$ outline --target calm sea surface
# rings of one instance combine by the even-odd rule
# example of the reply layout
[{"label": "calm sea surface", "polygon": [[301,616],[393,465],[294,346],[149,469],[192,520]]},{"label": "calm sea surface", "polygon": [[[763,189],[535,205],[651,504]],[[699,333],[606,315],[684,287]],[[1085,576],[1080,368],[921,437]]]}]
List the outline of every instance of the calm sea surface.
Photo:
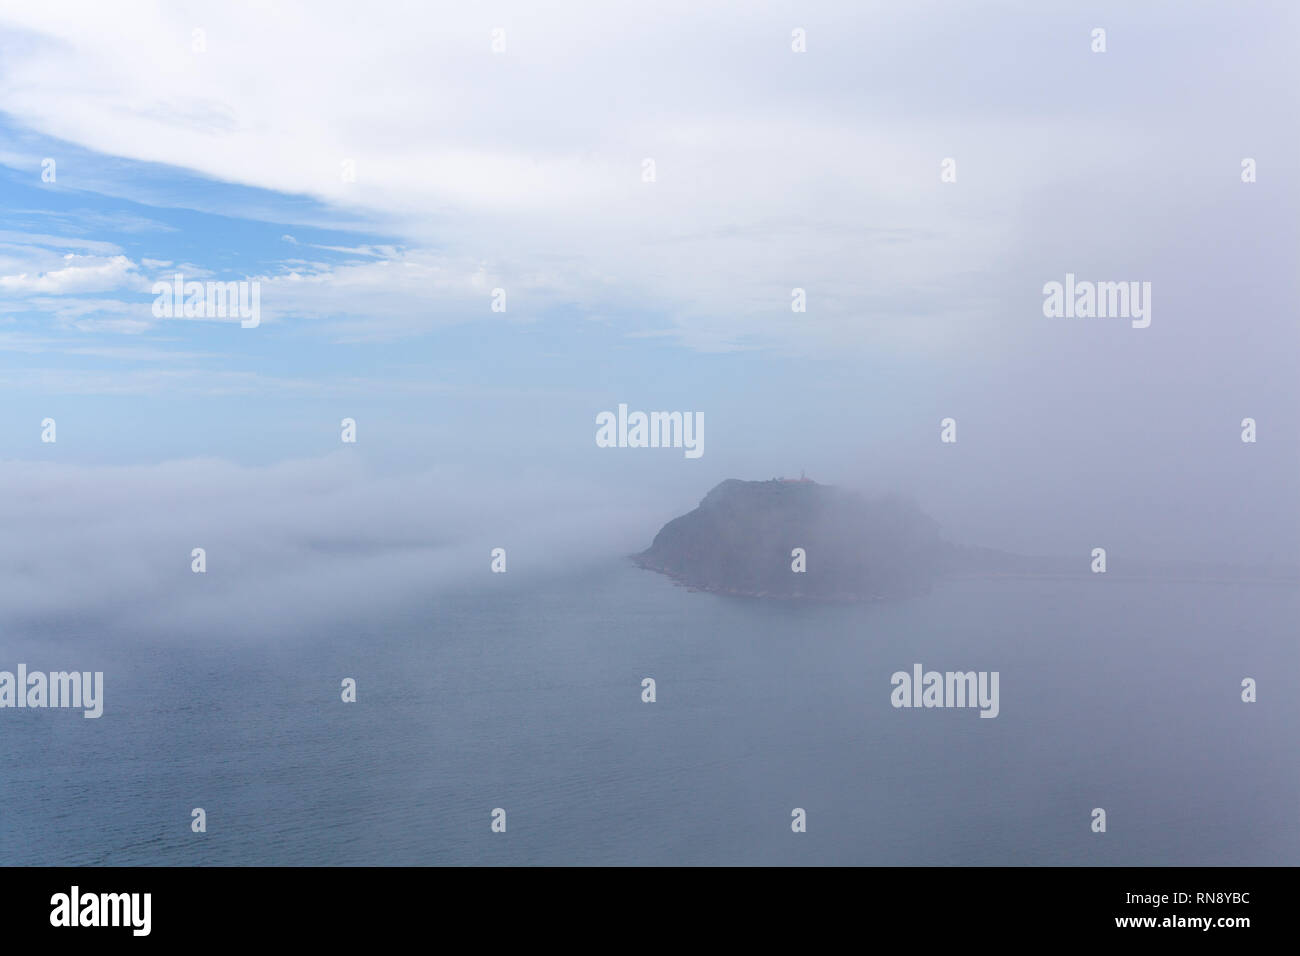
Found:
[{"label": "calm sea surface", "polygon": [[[88,721],[77,711],[0,710],[0,864],[1300,864],[1300,640],[1300,595],[1293,589],[1240,584],[1136,583],[1114,579],[949,581],[922,598],[869,606],[792,606],[688,592],[660,576],[619,563],[577,580],[480,592],[361,612],[327,632],[298,633],[286,608],[284,638],[267,647],[225,633],[169,635],[165,641],[80,628],[0,636],[0,669],[105,671],[105,716]],[[1000,671],[1000,717],[980,720],[977,710],[897,710],[890,706],[890,674],[919,662],[927,669]],[[359,702],[340,702],[342,678],[357,679]],[[1108,833],[1089,831],[1093,807],[1108,811]],[[1258,680],[1259,702],[1241,703],[1240,682]],[[189,830],[194,807],[207,810],[208,833]],[[657,681],[657,703],[641,702],[642,677]],[[790,832],[794,807],[807,811],[807,833]],[[495,807],[507,810],[507,833],[490,832]]]}]

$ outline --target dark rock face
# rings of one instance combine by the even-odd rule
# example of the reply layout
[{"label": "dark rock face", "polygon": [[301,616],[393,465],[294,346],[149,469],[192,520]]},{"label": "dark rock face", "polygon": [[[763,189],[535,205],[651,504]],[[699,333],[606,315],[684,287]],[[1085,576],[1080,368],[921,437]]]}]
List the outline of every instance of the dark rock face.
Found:
[{"label": "dark rock face", "polygon": [[[657,534],[650,548],[633,559],[642,567],[664,573],[699,589],[755,596],[857,601],[923,591],[933,578],[954,566],[955,550],[940,539],[936,523],[908,502],[892,498],[869,500],[852,493],[810,481],[743,481],[729,478],[712,489],[694,511],[668,522]],[[792,551],[798,547],[806,552],[806,572],[792,571]]]}]

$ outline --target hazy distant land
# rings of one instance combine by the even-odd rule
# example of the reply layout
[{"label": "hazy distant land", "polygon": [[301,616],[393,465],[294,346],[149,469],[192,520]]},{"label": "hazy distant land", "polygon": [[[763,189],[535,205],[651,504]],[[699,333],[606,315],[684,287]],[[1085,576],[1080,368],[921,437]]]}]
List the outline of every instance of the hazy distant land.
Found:
[{"label": "hazy distant land", "polygon": [[[893,496],[870,499],[853,492],[802,478],[755,481],[727,479],[712,488],[696,509],[665,524],[647,550],[632,557],[640,567],[664,573],[690,588],[735,595],[800,600],[862,601],[921,593],[938,579],[952,577],[1081,577],[1094,575],[1091,550],[1072,556],[1030,556],[945,541],[936,522],[908,500]],[[1297,583],[1294,569],[1252,569],[1124,560],[1105,572],[1123,578]]]}]

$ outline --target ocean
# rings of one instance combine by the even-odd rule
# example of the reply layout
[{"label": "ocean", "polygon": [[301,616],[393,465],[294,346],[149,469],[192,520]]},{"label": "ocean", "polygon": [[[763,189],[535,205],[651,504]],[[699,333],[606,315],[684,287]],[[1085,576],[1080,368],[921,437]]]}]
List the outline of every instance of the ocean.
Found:
[{"label": "ocean", "polygon": [[[618,560],[594,571],[538,582],[498,574],[480,591],[424,597],[405,606],[368,607],[322,631],[302,632],[286,607],[281,639],[257,644],[228,633],[124,634],[87,621],[52,632],[11,631],[0,644],[0,669],[104,670],[104,715],[92,721],[76,710],[0,710],[0,863],[11,865],[466,865],[477,864],[1300,865],[1300,759],[1297,755],[1300,591],[1262,584],[1129,581],[1116,577],[951,580],[908,600],[854,605],[799,605],[699,593]],[[890,677],[919,663],[926,669],[999,672],[1000,714],[987,720],[975,709],[894,708]],[[1256,703],[1240,699],[1246,676],[1259,684]],[[191,832],[192,809],[205,810],[207,832]],[[356,680],[357,702],[342,702],[341,681]],[[1106,810],[1106,833],[1092,832],[1093,808]],[[794,809],[805,810],[806,833],[791,830]],[[505,833],[491,829],[495,808],[505,810]],[[641,700],[646,677],[655,680],[656,701]]]}]

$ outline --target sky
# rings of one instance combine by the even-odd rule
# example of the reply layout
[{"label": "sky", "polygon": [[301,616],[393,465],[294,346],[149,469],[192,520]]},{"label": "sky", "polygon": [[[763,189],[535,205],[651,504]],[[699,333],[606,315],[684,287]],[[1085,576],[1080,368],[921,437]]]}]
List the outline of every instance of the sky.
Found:
[{"label": "sky", "polygon": [[[643,548],[664,521],[691,508],[718,480],[793,475],[916,500],[956,541],[1046,555],[1109,549],[1114,568],[1130,557],[1300,565],[1300,415],[1297,411],[1297,8],[1290,2],[919,3],[404,4],[0,3],[0,488],[10,534],[0,548],[6,602],[25,616],[164,600],[172,566],[187,574],[190,542],[214,541],[215,565],[326,596],[341,553],[363,554],[392,593],[479,576],[492,546],[515,547],[512,569],[539,575]],[[1070,273],[1087,280],[1151,282],[1151,323],[1043,315],[1043,286]],[[595,416],[618,407],[703,413],[706,450],[597,448]],[[258,281],[261,320],[155,317],[153,285],[179,272],[194,281]],[[103,565],[75,598],[52,590],[71,553]],[[958,441],[940,442],[940,421],[956,420]],[[1257,420],[1257,442],[1241,442],[1243,418]],[[357,442],[340,442],[342,419],[357,422]],[[57,442],[41,442],[44,419],[57,421]]]}]

